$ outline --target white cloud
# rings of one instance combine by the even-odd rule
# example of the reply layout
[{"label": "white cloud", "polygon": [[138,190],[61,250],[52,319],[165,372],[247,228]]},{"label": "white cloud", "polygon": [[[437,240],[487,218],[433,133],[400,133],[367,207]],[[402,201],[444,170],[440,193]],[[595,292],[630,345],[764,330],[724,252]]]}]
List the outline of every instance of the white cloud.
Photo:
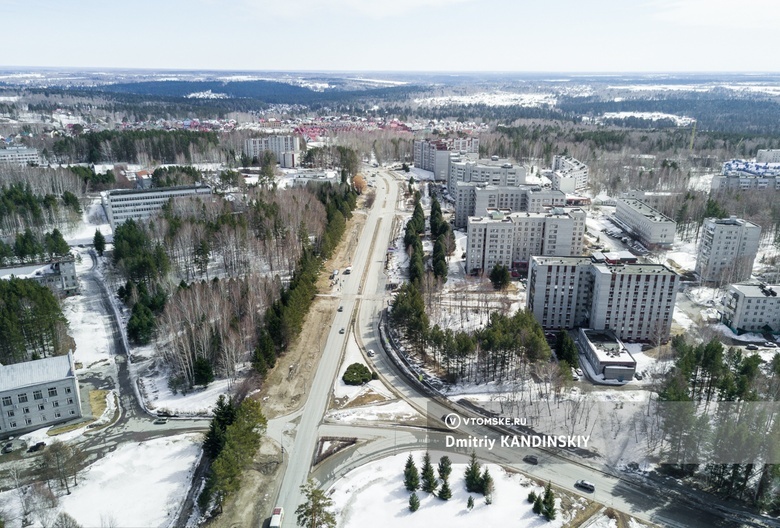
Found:
[{"label": "white cloud", "polygon": [[474,1],[472,0],[325,0],[295,0],[283,2],[276,0],[244,0],[247,7],[259,13],[269,13],[282,16],[304,16],[326,12],[331,15],[341,13],[348,15],[356,14],[377,19],[402,15],[421,8],[433,7],[438,8],[447,8],[454,5]]},{"label": "white cloud", "polygon": [[655,9],[654,19],[686,26],[744,29],[755,29],[776,28],[780,20],[780,11],[777,0],[651,0],[647,3],[651,9]]}]

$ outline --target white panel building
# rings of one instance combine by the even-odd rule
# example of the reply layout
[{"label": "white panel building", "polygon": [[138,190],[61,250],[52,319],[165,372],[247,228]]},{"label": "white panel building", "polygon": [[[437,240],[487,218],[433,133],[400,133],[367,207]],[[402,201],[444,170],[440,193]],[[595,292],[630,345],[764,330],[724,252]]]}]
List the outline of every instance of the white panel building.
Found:
[{"label": "white panel building", "polygon": [[722,301],[723,309],[721,313],[721,321],[733,331],[738,334],[749,332],[761,333],[766,332],[777,333],[780,329],[780,289],[780,285],[766,285],[762,283],[752,284],[732,284]]},{"label": "white panel building", "polygon": [[608,331],[598,331],[580,328],[578,333],[581,348],[596,374],[601,375],[606,379],[625,381],[632,379],[636,370],[636,361],[621,341]]},{"label": "white panel building", "polygon": [[[762,190],[773,191],[780,190],[780,162],[756,162],[744,160],[734,159],[723,163],[722,174],[713,176],[711,187],[712,191],[731,190]],[[767,158],[775,156],[768,154]]]},{"label": "white panel building", "polygon": [[676,222],[664,215],[659,211],[639,200],[621,198],[616,200],[616,208],[615,219],[640,240],[647,248],[671,248],[676,230]]},{"label": "white panel building", "polygon": [[38,149],[21,146],[11,146],[6,148],[0,148],[0,164],[26,165],[33,164],[38,165],[40,161]]},{"label": "white panel building", "polygon": [[477,271],[488,274],[497,263],[508,267],[525,270],[531,255],[577,255],[582,253],[586,213],[580,208],[548,208],[544,213],[513,213],[508,210],[488,209],[486,217],[472,217],[468,218],[466,261],[466,273]]},{"label": "white panel building", "polygon": [[79,418],[83,415],[73,357],[70,351],[67,355],[47,358],[9,365],[0,365],[0,437],[14,436],[46,426]]},{"label": "white panel building", "polygon": [[555,155],[553,159],[551,180],[553,189],[568,192],[574,192],[587,187],[589,182],[589,171],[588,166],[576,159],[568,156],[559,156]]},{"label": "white panel building", "polygon": [[704,283],[714,283],[719,285],[727,283],[743,282],[750,279],[759,246],[761,231],[760,226],[735,216],[724,219],[709,218],[704,220],[699,244],[695,271]]},{"label": "white panel building", "polygon": [[545,329],[585,327],[597,330],[612,330],[618,338],[625,340],[650,341],[667,340],[670,334],[673,310],[678,288],[679,276],[672,270],[664,265],[614,262],[595,256],[591,257],[532,257],[529,271],[527,308],[533,311],[536,318]]},{"label": "white panel building", "polygon": [[474,183],[482,183],[500,186],[516,186],[525,183],[529,169],[523,165],[515,166],[507,159],[500,159],[495,156],[490,159],[476,159],[466,156],[451,154],[449,161],[448,190],[455,197],[457,182]]},{"label": "white panel building", "polygon": [[269,151],[273,152],[281,167],[286,168],[293,168],[299,165],[301,153],[299,136],[268,136],[259,138],[249,138],[245,140],[244,154],[252,158],[256,157],[259,159],[265,151]]},{"label": "white panel building", "polygon": [[488,209],[508,209],[512,212],[542,212],[547,207],[564,207],[566,203],[566,196],[563,192],[542,188],[537,185],[525,185],[503,186],[457,182],[455,196],[455,226],[461,228],[467,225],[468,218]]},{"label": "white panel building", "polygon": [[756,163],[780,163],[780,149],[758,149],[756,156]]},{"label": "white panel building", "polygon": [[165,188],[140,189],[136,190],[116,190],[102,193],[102,204],[113,230],[129,219],[137,221],[149,218],[157,214],[171,198],[201,195],[209,195],[213,192],[208,185],[196,185]]}]

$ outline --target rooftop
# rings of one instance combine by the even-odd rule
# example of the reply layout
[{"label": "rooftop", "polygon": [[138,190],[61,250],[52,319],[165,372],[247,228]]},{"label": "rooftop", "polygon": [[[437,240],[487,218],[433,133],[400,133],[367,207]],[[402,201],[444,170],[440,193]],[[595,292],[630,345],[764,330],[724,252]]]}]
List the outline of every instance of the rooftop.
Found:
[{"label": "rooftop", "polygon": [[59,380],[76,376],[72,367],[72,356],[70,352],[66,355],[53,357],[9,365],[0,365],[0,391],[6,391]]},{"label": "rooftop", "polygon": [[163,187],[144,189],[115,190],[109,191],[109,196],[144,194],[172,191],[199,190],[206,190],[211,191],[211,188],[207,185],[186,185],[188,186],[167,187]]},{"label": "rooftop", "polygon": [[633,357],[623,345],[621,341],[610,332],[583,329],[583,332],[590,343],[592,344],[600,363],[635,361]]},{"label": "rooftop", "polygon": [[594,263],[594,268],[603,273],[630,275],[647,275],[651,274],[678,275],[675,271],[662,264],[647,264],[643,263],[629,264],[618,264]]},{"label": "rooftop", "polygon": [[617,201],[621,201],[653,222],[673,222],[673,220],[666,216],[656,209],[637,199],[622,198]]},{"label": "rooftop", "polygon": [[767,285],[759,283],[744,283],[742,284],[733,284],[732,288],[742,293],[747,297],[759,298],[768,297],[776,297],[776,295],[772,295],[772,292],[780,292],[780,285]]}]

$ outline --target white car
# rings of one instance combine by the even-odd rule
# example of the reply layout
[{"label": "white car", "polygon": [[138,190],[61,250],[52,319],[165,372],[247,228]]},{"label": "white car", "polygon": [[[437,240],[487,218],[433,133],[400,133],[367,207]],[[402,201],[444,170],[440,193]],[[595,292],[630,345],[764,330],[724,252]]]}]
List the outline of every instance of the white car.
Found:
[{"label": "white car", "polygon": [[768,348],[775,348],[776,346],[776,344],[772,342],[765,342],[763,346],[764,346]]},{"label": "white car", "polygon": [[368,351],[367,349],[367,354],[369,357],[373,357],[375,356],[375,352],[373,350],[369,349]]}]

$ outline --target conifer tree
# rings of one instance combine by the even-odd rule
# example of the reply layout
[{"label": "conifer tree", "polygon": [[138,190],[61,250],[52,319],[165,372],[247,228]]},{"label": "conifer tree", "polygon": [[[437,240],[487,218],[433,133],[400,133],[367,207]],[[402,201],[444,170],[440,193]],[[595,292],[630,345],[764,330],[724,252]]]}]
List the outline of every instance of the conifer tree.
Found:
[{"label": "conifer tree", "polygon": [[480,468],[480,464],[477,460],[476,453],[472,451],[470,462],[465,473],[465,478],[466,488],[468,492],[482,492]]},{"label": "conifer tree", "polygon": [[409,499],[409,507],[410,511],[415,512],[419,509],[420,503],[419,498],[416,493],[417,492],[412,492]]},{"label": "conifer tree", "polygon": [[426,451],[423,458],[423,462],[421,474],[422,478],[422,490],[428,493],[434,493],[438,485],[433,467],[431,462],[429,453]]},{"label": "conifer tree", "polygon": [[494,490],[494,482],[492,477],[489,472],[488,468],[485,469],[481,477],[481,483],[482,493],[484,494],[487,504],[492,504],[492,497]]},{"label": "conifer tree", "polygon": [[474,505],[474,501],[472,496],[471,495],[468,497],[467,504],[467,508],[470,512],[473,509]]},{"label": "conifer tree", "polygon": [[452,492],[446,479],[443,480],[441,487],[439,491],[438,496],[441,500],[449,500],[452,496]]},{"label": "conifer tree", "polygon": [[413,459],[412,455],[410,454],[406,462],[404,473],[404,484],[407,491],[413,492],[419,489],[420,485],[419,474],[416,466]]},{"label": "conifer tree", "polygon": [[446,456],[441,456],[438,466],[438,475],[440,479],[444,481],[448,480],[452,470],[452,465],[450,459]]}]

